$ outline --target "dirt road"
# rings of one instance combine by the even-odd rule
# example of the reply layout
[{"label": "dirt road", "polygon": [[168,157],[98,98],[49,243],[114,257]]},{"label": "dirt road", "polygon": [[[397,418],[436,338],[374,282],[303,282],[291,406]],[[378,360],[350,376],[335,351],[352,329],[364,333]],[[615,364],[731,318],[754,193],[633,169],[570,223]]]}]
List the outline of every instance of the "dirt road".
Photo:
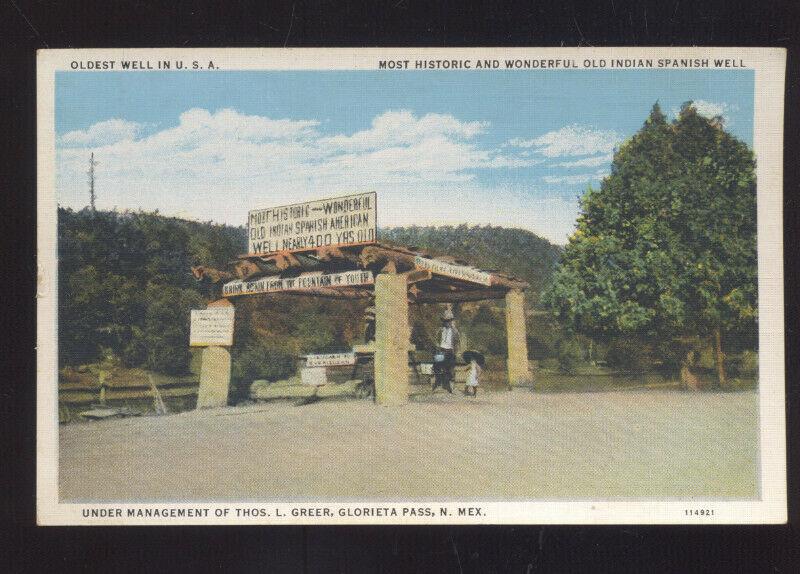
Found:
[{"label": "dirt road", "polygon": [[542,499],[632,497],[700,497],[757,498],[758,400],[754,392],[716,394],[646,391],[568,394],[541,394],[518,388],[511,392],[486,393],[476,399],[438,394],[402,407],[383,408],[366,401],[323,401],[303,406],[282,402],[151,417],[65,425],[60,428],[60,498],[65,501],[214,501],[452,499]]}]

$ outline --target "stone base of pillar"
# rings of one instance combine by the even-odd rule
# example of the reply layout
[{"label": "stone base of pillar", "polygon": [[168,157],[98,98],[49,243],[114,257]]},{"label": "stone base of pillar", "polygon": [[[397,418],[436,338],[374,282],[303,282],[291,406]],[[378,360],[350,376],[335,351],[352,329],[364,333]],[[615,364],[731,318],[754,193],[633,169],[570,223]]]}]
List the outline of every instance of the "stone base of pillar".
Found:
[{"label": "stone base of pillar", "polygon": [[508,350],[507,360],[508,382],[510,386],[528,385],[533,382],[528,359],[525,312],[524,307],[524,293],[518,289],[507,292],[505,299],[505,307],[507,334]]},{"label": "stone base of pillar", "polygon": [[408,316],[407,283],[405,276],[389,273],[378,274],[375,281],[376,331],[375,338],[375,397],[378,404],[389,406],[407,404],[409,391],[408,357],[410,333]]},{"label": "stone base of pillar", "polygon": [[227,347],[212,346],[204,348],[203,352],[200,379],[200,384],[198,392],[197,408],[203,408],[227,406],[228,400],[231,376],[231,354]]}]

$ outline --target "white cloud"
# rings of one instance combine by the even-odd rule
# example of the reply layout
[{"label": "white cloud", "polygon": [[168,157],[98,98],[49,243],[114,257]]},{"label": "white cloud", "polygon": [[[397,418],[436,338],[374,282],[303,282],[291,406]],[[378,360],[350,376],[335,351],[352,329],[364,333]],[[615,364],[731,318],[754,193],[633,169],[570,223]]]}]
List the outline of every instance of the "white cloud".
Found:
[{"label": "white cloud", "polygon": [[[107,140],[71,137],[69,145],[62,136],[57,150],[59,203],[78,209],[87,204],[86,173],[90,151],[100,163],[96,171],[98,208],[158,209],[163,213],[236,224],[244,223],[248,208],[283,204],[356,191],[377,190],[381,197],[381,224],[397,221],[430,223],[440,216],[448,221],[496,223],[508,218],[492,194],[504,191],[478,183],[476,171],[525,167],[539,163],[543,160],[481,145],[479,135],[490,129],[487,122],[462,121],[450,115],[430,114],[419,116],[407,111],[388,111],[375,117],[369,128],[353,133],[322,134],[316,119],[276,119],[255,115],[245,115],[230,109],[215,111],[192,109],[180,115],[178,125],[145,136],[138,131]],[[97,132],[97,126],[90,127],[86,134]]]},{"label": "white cloud", "polygon": [[723,115],[727,109],[727,104],[721,103],[708,102],[703,100],[698,100],[693,102],[693,105],[699,114],[709,118]]},{"label": "white cloud", "polygon": [[579,167],[597,167],[604,166],[611,163],[613,159],[613,153],[605,155],[585,158],[577,160],[554,164],[558,167],[574,168]]},{"label": "white cloud", "polygon": [[360,151],[395,145],[408,145],[431,139],[444,138],[459,140],[468,140],[482,132],[489,126],[488,122],[462,122],[450,115],[428,114],[418,118],[409,110],[388,111],[374,118],[370,129],[357,132],[349,136],[341,135],[325,138],[322,144],[349,151]]},{"label": "white cloud", "polygon": [[244,115],[232,109],[223,109],[211,114],[207,110],[194,108],[181,114],[179,127],[164,133],[181,138],[210,141],[249,142],[263,142],[271,140],[306,138],[316,135],[314,128],[320,123],[312,120],[272,119],[255,115]]},{"label": "white cloud", "polygon": [[86,130],[78,130],[67,132],[60,137],[59,143],[64,146],[99,146],[112,144],[120,141],[131,140],[135,139],[141,131],[141,124],[121,119],[113,119],[96,123]]},{"label": "white cloud", "polygon": [[584,184],[593,181],[599,181],[609,175],[609,172],[605,170],[598,170],[597,172],[590,174],[582,174],[562,176],[555,176],[549,175],[542,178],[546,183],[553,184],[565,184],[569,185]]},{"label": "white cloud", "polygon": [[[730,112],[738,109],[738,107],[724,102],[711,102],[703,100],[692,100],[692,106],[696,109],[698,114],[710,119],[719,116],[721,116],[727,120]],[[673,108],[671,112],[673,116],[677,117],[680,112],[680,108]]]},{"label": "white cloud", "polygon": [[536,152],[548,158],[568,156],[590,155],[603,153],[608,155],[623,139],[616,131],[598,130],[574,124],[547,133],[536,138],[527,140],[519,138],[508,141],[509,145],[522,148],[534,148]]}]

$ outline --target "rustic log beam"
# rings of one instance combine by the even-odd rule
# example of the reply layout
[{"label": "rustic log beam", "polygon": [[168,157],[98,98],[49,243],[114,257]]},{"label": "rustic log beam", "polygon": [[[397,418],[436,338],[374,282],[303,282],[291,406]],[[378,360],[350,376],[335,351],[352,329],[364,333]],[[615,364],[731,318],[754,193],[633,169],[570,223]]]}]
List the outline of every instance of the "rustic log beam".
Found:
[{"label": "rustic log beam", "polygon": [[389,262],[393,262],[398,272],[402,272],[414,269],[414,254],[407,253],[375,245],[370,245],[362,249],[359,258],[360,265],[365,268],[374,267],[379,269],[385,266]]},{"label": "rustic log beam", "polygon": [[214,284],[230,280],[234,278],[233,274],[225,271],[221,271],[216,269],[202,266],[191,267],[191,272],[197,281],[202,281],[204,280]]},{"label": "rustic log beam", "polygon": [[507,289],[516,289],[523,290],[528,288],[529,284],[524,281],[510,278],[499,275],[493,273],[491,276],[491,283],[493,287],[498,286]]},{"label": "rustic log beam", "polygon": [[306,296],[318,298],[343,299],[366,299],[372,296],[370,290],[364,289],[337,287],[338,288],[322,287],[307,289],[289,290],[264,293],[259,295],[288,295],[296,297],[299,296]]},{"label": "rustic log beam", "polygon": [[268,296],[279,296],[284,295],[296,297],[301,296],[320,298],[343,299],[367,299],[372,296],[371,290],[363,288],[347,287],[314,287],[316,288],[271,291],[260,293],[246,293],[242,294],[226,295],[225,299],[234,300],[241,297]]},{"label": "rustic log beam", "polygon": [[279,271],[284,271],[290,268],[298,267],[302,266],[297,257],[293,253],[287,252],[280,252],[275,254],[274,261]]},{"label": "rustic log beam", "polygon": [[330,261],[335,260],[348,259],[347,258],[343,251],[337,246],[322,246],[316,250],[316,257],[321,261]]},{"label": "rustic log beam", "polygon": [[233,266],[236,276],[242,280],[248,280],[259,275],[267,272],[256,260],[248,259],[243,259],[235,262]]},{"label": "rustic log beam", "polygon": [[416,270],[412,271],[408,271],[403,274],[406,278],[408,284],[411,284],[432,279],[433,275],[431,271],[427,270]]},{"label": "rustic log beam", "polygon": [[427,292],[419,290],[412,300],[417,303],[451,303],[486,300],[497,299],[501,299],[505,297],[506,290],[481,289],[476,290],[449,292]]}]

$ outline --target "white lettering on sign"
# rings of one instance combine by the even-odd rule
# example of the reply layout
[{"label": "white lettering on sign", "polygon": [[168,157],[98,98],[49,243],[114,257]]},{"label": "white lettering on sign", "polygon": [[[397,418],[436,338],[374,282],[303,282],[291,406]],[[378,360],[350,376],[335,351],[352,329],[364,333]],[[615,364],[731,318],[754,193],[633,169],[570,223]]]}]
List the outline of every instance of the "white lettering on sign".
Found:
[{"label": "white lettering on sign", "polygon": [[488,286],[491,286],[491,274],[471,267],[453,264],[437,260],[416,256],[415,259],[415,267],[428,270],[434,273]]},{"label": "white lettering on sign", "polygon": [[279,207],[253,210],[248,213],[248,253],[260,255],[280,251],[294,251],[309,250],[325,246],[370,243],[375,242],[377,237],[376,206],[376,192],[359,194]]},{"label": "white lettering on sign", "polygon": [[335,366],[348,365],[354,365],[356,361],[356,355],[352,352],[346,353],[314,354],[305,356],[305,367],[312,367]]},{"label": "white lettering on sign", "polygon": [[293,278],[265,277],[251,281],[236,280],[223,285],[223,296],[228,297],[241,295],[287,291],[299,291],[322,287],[329,287],[333,288],[340,287],[374,284],[374,277],[371,271],[361,270],[341,272],[340,273],[324,274],[320,272],[303,274]]},{"label": "white lettering on sign", "polygon": [[325,367],[315,367],[311,368],[301,368],[301,381],[303,385],[320,386],[327,384],[327,376]]},{"label": "white lettering on sign", "polygon": [[235,308],[231,306],[227,307],[214,307],[202,310],[191,310],[190,333],[190,346],[231,346],[233,342],[234,318]]}]

